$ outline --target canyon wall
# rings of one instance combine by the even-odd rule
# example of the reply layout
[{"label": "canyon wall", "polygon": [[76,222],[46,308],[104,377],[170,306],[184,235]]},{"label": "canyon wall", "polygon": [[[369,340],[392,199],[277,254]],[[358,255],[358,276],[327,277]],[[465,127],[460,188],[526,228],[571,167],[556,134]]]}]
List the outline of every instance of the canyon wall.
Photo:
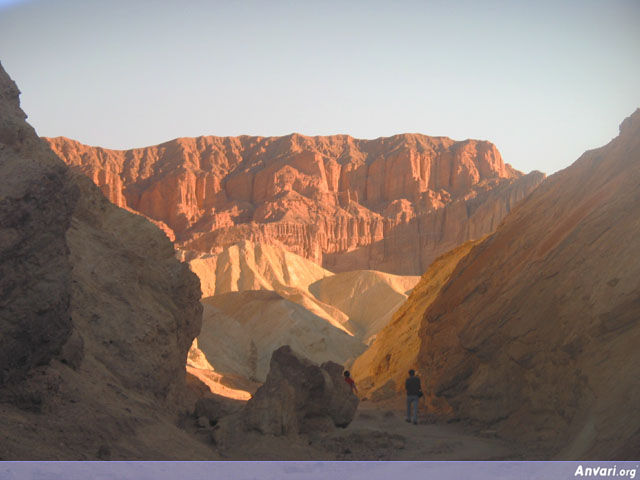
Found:
[{"label": "canyon wall", "polygon": [[[419,334],[424,312],[435,300],[450,280],[453,272],[458,264],[479,241],[470,241],[438,257],[423,275],[413,289],[407,300],[395,310],[392,317],[376,336],[374,341],[365,352],[356,359],[351,368],[352,374],[358,381],[358,387],[363,396],[376,401],[385,400],[404,392],[404,381],[409,370],[418,368],[418,355],[423,341]],[[430,412],[450,413],[451,409],[446,403],[439,400],[430,392],[425,392]],[[424,373],[418,369],[418,376]]]},{"label": "canyon wall", "polygon": [[[410,358],[423,377],[426,393],[445,403],[453,417],[485,425],[501,435],[530,443],[530,458],[575,458],[636,459],[640,454],[640,261],[640,108],[620,125],[620,135],[604,147],[586,152],[574,164],[552,176],[506,217],[495,233],[471,249],[456,265],[434,300],[418,286],[410,302],[421,307],[419,324],[413,331],[419,341]],[[407,354],[387,348],[387,352],[368,353],[375,361],[373,373],[364,368],[359,371],[372,373],[374,385],[396,375],[387,366],[403,362]],[[398,334],[388,329],[378,336],[378,345]]]},{"label": "canyon wall", "polygon": [[26,122],[18,101],[19,90],[0,66],[0,387],[6,383],[23,379],[34,366],[48,363],[68,339],[72,330],[70,305],[71,297],[71,266],[65,234],[70,225],[78,194],[77,189],[67,181],[67,168],[49,152]]},{"label": "canyon wall", "polygon": [[198,278],[182,263],[176,260],[173,246],[163,233],[144,218],[121,209],[108,202],[93,183],[82,175],[73,174],[50,150],[27,123],[19,104],[19,90],[0,66],[0,432],[0,459],[9,460],[216,458],[214,452],[176,426],[177,413],[186,408],[184,382],[187,351],[200,329],[202,311]]},{"label": "canyon wall", "polygon": [[545,177],[539,172],[523,175],[504,163],[496,147],[487,141],[466,140],[457,142],[447,138],[408,134],[362,141],[345,135],[311,137],[293,134],[285,137],[214,137],[180,138],[157,146],[121,151],[88,146],[63,137],[46,139],[52,150],[76,171],[90,177],[113,204],[141,213],[162,228],[180,249],[200,254],[217,253],[222,249],[243,240],[259,243],[276,243],[333,271],[371,269],[400,274],[420,275],[437,255],[463,242],[492,232],[512,207],[534,189]]}]

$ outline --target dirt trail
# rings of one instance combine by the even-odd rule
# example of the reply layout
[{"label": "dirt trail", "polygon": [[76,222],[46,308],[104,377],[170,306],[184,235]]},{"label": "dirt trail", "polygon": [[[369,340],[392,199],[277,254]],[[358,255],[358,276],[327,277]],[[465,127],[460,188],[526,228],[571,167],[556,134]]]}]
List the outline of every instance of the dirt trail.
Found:
[{"label": "dirt trail", "polygon": [[346,429],[337,429],[330,432],[311,432],[297,436],[277,437],[248,433],[241,445],[219,450],[223,458],[231,460],[515,460],[524,458],[525,452],[512,443],[496,438],[492,432],[482,432],[460,424],[437,423],[421,408],[417,426],[405,421],[404,401],[401,397],[384,403],[360,402],[355,418]]},{"label": "dirt trail", "polygon": [[366,401],[360,403],[355,419],[346,429],[333,432],[321,440],[321,444],[335,453],[337,459],[352,460],[486,460],[515,459],[521,456],[514,445],[497,438],[490,432],[478,432],[459,424],[436,423],[421,409],[417,426],[405,421],[406,413],[402,398],[383,404],[376,404]]}]

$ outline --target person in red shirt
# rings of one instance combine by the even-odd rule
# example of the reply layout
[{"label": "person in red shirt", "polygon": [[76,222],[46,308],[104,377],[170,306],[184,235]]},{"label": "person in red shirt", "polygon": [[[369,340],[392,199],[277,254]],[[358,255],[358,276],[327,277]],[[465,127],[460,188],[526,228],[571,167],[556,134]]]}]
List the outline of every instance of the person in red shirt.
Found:
[{"label": "person in red shirt", "polygon": [[358,393],[357,388],[354,381],[350,376],[350,372],[348,370],[344,372],[345,383],[346,382],[350,387],[352,392],[356,394]]}]

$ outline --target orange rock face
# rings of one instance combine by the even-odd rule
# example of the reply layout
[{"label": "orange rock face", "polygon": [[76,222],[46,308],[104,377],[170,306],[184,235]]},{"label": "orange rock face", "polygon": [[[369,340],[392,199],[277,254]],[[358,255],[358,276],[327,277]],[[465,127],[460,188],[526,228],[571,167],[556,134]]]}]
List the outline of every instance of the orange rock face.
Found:
[{"label": "orange rock face", "polygon": [[534,189],[545,176],[537,172],[524,176],[503,162],[495,146],[488,142],[471,140],[456,142],[447,138],[408,134],[372,140],[359,140],[348,136],[310,137],[294,134],[283,137],[213,137],[181,138],[153,147],[121,151],[90,147],[62,137],[47,140],[54,152],[68,164],[91,178],[115,205],[136,211],[151,219],[176,241],[179,248],[202,253],[211,253],[242,240],[265,243],[276,240],[292,251],[335,271],[373,269],[402,274],[421,274],[437,255],[467,240],[492,232],[512,206]]}]

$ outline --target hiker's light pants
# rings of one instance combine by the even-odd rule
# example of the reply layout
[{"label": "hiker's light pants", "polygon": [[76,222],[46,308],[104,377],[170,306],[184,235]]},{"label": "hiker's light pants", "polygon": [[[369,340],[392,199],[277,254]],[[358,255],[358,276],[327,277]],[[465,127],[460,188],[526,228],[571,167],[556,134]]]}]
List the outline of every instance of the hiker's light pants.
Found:
[{"label": "hiker's light pants", "polygon": [[[407,419],[411,420],[413,423],[417,423],[418,405],[419,397],[416,395],[407,395]],[[413,415],[411,415],[411,408],[413,404]]]}]

